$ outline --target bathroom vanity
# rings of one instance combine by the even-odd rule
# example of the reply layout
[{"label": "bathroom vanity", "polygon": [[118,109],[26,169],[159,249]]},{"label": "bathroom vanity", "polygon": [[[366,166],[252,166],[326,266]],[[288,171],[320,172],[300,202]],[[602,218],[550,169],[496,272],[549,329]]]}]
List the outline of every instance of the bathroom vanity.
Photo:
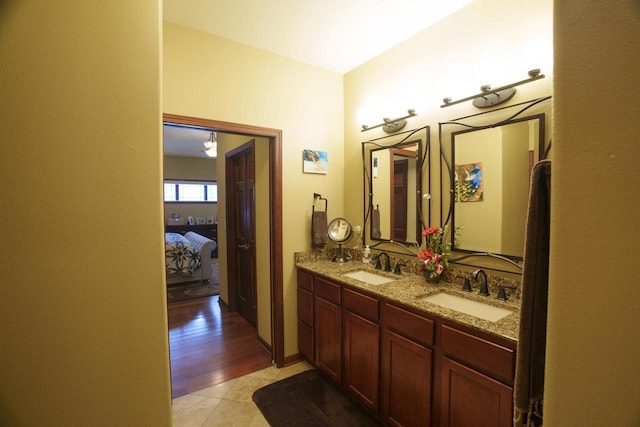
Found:
[{"label": "bathroom vanity", "polygon": [[[487,425],[499,427],[512,425],[513,404],[512,400],[519,312],[517,301],[502,302],[490,297],[462,293],[458,284],[442,283],[436,286],[426,284],[421,276],[409,274],[399,276],[378,271],[359,263],[336,264],[328,261],[297,262],[298,304],[298,340],[300,353],[319,369],[388,425],[397,426],[468,426]],[[431,296],[445,293],[454,298],[478,302],[479,306],[497,310],[499,320],[487,320],[432,302]],[[375,284],[345,276],[355,270],[370,270],[371,274],[390,279],[383,283]]]}]

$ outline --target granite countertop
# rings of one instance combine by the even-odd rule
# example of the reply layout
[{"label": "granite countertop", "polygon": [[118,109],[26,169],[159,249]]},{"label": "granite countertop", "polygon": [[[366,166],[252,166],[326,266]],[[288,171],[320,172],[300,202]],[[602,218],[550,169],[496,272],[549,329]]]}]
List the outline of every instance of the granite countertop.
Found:
[{"label": "granite countertop", "polygon": [[[520,306],[517,298],[504,302],[496,299],[494,295],[487,297],[477,295],[477,291],[470,293],[461,291],[461,285],[442,281],[437,284],[428,284],[421,275],[410,273],[404,273],[400,276],[387,272],[376,270],[373,266],[358,262],[336,263],[324,260],[304,260],[296,263],[296,267],[319,276],[329,279],[355,289],[396,302],[424,313],[438,316],[489,334],[501,337],[516,343],[518,335]],[[425,301],[424,297],[443,292],[513,311],[512,313],[497,321],[493,322],[453,310]],[[378,286],[344,276],[343,274],[359,270],[365,270],[375,274],[389,277],[395,280]]]}]

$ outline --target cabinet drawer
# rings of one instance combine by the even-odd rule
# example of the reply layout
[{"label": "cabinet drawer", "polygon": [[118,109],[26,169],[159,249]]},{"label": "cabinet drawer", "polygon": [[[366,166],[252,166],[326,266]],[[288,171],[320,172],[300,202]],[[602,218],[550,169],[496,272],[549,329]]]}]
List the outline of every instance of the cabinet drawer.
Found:
[{"label": "cabinet drawer", "polygon": [[313,326],[313,318],[314,320],[313,311],[313,294],[305,289],[298,288],[298,294],[297,309],[298,319],[303,322],[310,326]]},{"label": "cabinet drawer", "polygon": [[376,299],[368,296],[345,288],[343,291],[343,306],[350,311],[374,322],[378,322],[379,318],[379,301]]},{"label": "cabinet drawer", "polygon": [[340,305],[341,303],[341,295],[340,291],[341,287],[338,285],[318,277],[314,277],[313,284],[315,295],[335,304]]},{"label": "cabinet drawer", "polygon": [[313,290],[313,275],[307,272],[301,270],[297,270],[297,282],[298,286],[302,288],[312,292]]},{"label": "cabinet drawer", "polygon": [[500,345],[482,338],[467,333],[446,325],[442,325],[442,348],[445,353],[480,370],[485,372],[508,384],[513,384],[515,366],[515,350]]},{"label": "cabinet drawer", "polygon": [[434,321],[396,306],[388,304],[384,304],[382,314],[383,326],[388,329],[424,345],[432,346],[434,342]]}]

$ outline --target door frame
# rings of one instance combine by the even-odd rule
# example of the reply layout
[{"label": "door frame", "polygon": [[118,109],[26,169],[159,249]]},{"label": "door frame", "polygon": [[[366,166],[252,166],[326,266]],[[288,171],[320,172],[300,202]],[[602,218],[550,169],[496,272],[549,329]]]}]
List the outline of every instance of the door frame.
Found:
[{"label": "door frame", "polygon": [[270,220],[270,250],[271,268],[270,275],[271,325],[272,341],[271,345],[272,359],[278,368],[284,367],[284,319],[283,296],[283,281],[282,210],[282,130],[194,117],[173,114],[163,113],[163,123],[210,128],[225,133],[268,138],[269,144],[269,190],[270,202],[269,206]]}]

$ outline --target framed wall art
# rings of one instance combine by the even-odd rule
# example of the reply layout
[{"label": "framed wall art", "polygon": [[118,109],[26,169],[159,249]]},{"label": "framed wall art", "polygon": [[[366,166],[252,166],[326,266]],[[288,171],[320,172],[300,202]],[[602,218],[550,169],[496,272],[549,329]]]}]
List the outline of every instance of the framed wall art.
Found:
[{"label": "framed wall art", "polygon": [[303,149],[303,173],[323,174],[327,174],[328,168],[328,156],[326,151],[322,151],[309,149]]}]

